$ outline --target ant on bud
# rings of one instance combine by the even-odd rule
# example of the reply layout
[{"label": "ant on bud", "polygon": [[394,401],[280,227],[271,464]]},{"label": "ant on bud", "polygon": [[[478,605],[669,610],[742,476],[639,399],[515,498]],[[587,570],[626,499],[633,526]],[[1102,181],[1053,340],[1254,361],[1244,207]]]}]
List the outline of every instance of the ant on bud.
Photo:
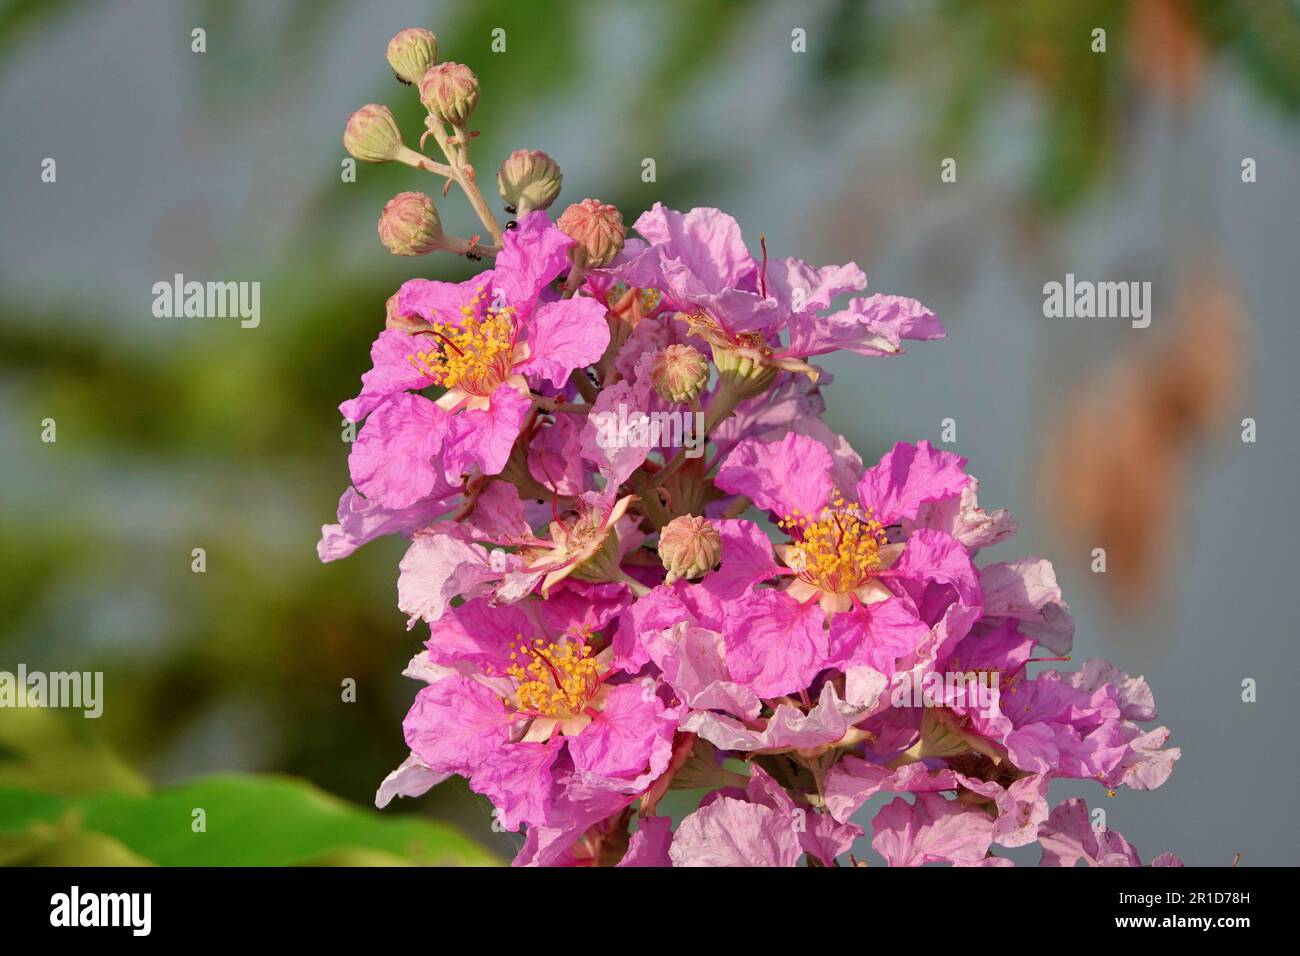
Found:
[{"label": "ant on bud", "polygon": [[517,209],[512,205],[504,205],[504,211],[511,215],[517,214]]}]

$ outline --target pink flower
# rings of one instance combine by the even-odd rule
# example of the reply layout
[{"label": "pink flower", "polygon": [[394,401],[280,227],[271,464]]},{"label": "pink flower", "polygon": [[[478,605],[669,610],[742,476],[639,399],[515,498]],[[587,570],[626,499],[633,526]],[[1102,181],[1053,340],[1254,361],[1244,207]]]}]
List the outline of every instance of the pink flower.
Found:
[{"label": "pink flower", "polygon": [[507,830],[545,822],[555,789],[553,772],[561,758],[586,786],[626,793],[642,791],[668,766],[677,714],[662,702],[651,679],[618,682],[610,648],[599,649],[595,633],[585,624],[571,624],[558,635],[546,625],[535,605],[512,608],[513,614],[489,613],[480,602],[450,611],[426,643],[430,684],[420,691],[403,725],[410,751],[433,773],[455,773],[467,777],[472,788],[491,797]]},{"label": "pink flower", "polygon": [[[867,278],[855,264],[817,268],[794,258],[754,261],[733,218],[714,208],[697,208],[683,214],[657,204],[635,222],[635,229],[650,242],[647,248],[607,271],[632,286],[661,289],[666,303],[687,319],[693,333],[715,347],[747,352],[764,365],[816,375],[803,359],[844,348],[866,355],[898,354],[903,339],[938,339],[946,334],[935,315],[913,299],[881,295],[852,299],[844,309],[825,315],[837,296],[866,288]],[[780,344],[781,332],[788,332],[788,344]]]},{"label": "pink flower", "polygon": [[902,797],[897,797],[878,812],[872,822],[873,835],[872,846],[884,856],[889,866],[917,866],[929,863],[946,863],[963,866],[982,865],[992,842],[993,820],[981,810],[934,793],[919,793],[912,804]]},{"label": "pink flower", "polygon": [[[1089,866],[1131,867],[1142,866],[1136,851],[1118,832],[1104,828],[1094,827],[1089,819],[1086,805],[1083,800],[1075,798],[1066,801],[1056,807],[1043,827],[1039,839],[1043,849],[1040,865],[1047,867],[1074,867],[1081,859]],[[1156,858],[1151,866],[1182,866],[1182,862],[1174,854],[1166,853]]]},{"label": "pink flower", "polygon": [[[385,329],[371,348],[372,369],[363,375],[360,395],[339,407],[346,419],[366,422],[349,458],[356,489],[388,508],[405,508],[426,496],[428,487],[472,473],[499,474],[533,407],[531,388],[564,389],[570,374],[600,358],[609,342],[604,305],[589,297],[561,298],[547,286],[566,266],[570,239],[553,226],[542,210],[527,214],[507,236],[494,268],[460,284],[415,279],[404,284],[398,295],[398,311],[425,321],[413,331]],[[435,402],[413,393],[434,386],[445,389]]]}]

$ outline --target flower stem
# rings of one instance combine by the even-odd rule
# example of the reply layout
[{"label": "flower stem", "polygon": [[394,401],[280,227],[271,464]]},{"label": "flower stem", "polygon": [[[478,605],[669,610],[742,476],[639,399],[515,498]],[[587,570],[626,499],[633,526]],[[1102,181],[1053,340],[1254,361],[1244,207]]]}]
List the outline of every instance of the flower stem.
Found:
[{"label": "flower stem", "polygon": [[452,144],[440,120],[432,119],[428,127],[450,164],[447,174],[461,187],[484,226],[491,235],[494,243],[499,246],[502,242],[502,228],[484,198],[477,184],[473,167],[466,162],[468,155],[468,131],[463,127],[455,127],[458,143]]}]

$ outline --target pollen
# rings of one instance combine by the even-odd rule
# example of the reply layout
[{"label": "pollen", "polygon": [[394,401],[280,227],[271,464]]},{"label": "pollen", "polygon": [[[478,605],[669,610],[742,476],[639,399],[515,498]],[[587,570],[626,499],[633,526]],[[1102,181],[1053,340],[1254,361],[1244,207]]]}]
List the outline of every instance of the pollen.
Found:
[{"label": "pollen", "polygon": [[865,583],[882,564],[879,548],[888,542],[884,527],[874,518],[870,508],[864,511],[855,503],[845,504],[842,498],[837,498],[817,515],[799,513],[798,509],[777,523],[792,538],[792,546],[787,553],[787,564],[804,580],[826,592],[843,594],[852,592]]},{"label": "pollen", "polygon": [[521,716],[566,718],[580,714],[601,685],[601,667],[592,654],[592,646],[581,640],[563,639],[555,643],[536,639],[530,643],[520,636],[511,646],[511,659],[526,661],[508,666],[505,673],[516,682],[517,711]]},{"label": "pollen", "polygon": [[431,349],[419,351],[407,357],[411,364],[433,383],[449,389],[457,387],[472,395],[488,396],[510,376],[517,331],[514,307],[491,304],[482,309],[485,289],[479,288],[472,300],[461,307],[461,321],[457,324],[436,322],[428,329],[420,332],[431,336],[436,344]]}]

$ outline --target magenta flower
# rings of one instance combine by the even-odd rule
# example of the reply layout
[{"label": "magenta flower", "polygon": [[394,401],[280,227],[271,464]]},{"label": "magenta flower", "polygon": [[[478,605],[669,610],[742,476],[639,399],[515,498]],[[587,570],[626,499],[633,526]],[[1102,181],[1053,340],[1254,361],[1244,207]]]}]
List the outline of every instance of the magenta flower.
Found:
[{"label": "magenta flower", "polygon": [[[735,219],[713,207],[678,212],[657,204],[635,221],[641,238],[625,238],[622,212],[595,198],[570,206],[553,226],[546,212],[562,186],[558,163],[538,151],[514,153],[497,179],[516,222],[502,227],[479,189],[467,119],[480,93],[471,70],[453,63],[464,88],[431,100],[427,127],[446,164],[405,147],[391,119],[345,139],[359,159],[399,159],[464,190],[490,239],[447,236],[433,198],[414,193],[418,223],[384,219],[385,244],[404,254],[436,249],[495,262],[465,283],[410,279],[391,299],[359,393],[340,410],[362,426],[349,455],[351,483],[317,549],[329,561],[392,532],[411,539],[397,571],[397,607],[430,633],[404,673],[423,682],[404,722],[404,759],[379,785],[376,804],[419,795],[455,774],[488,799],[502,828],[526,828],[515,866],[839,866],[866,837],[857,816],[875,798],[870,844],[892,865],[1010,866],[1003,850],[1041,843],[1043,865],[1139,865],[1138,855],[1116,832],[1093,828],[1081,800],[1050,807],[1051,784],[1068,778],[1145,791],[1162,785],[1177,759],[1147,683],[1097,659],[1065,670],[1075,628],[1051,563],[1036,556],[986,561],[982,550],[1006,542],[1018,528],[1008,511],[983,507],[964,458],[926,443],[898,442],[873,466],[822,421],[831,377],[809,360],[832,351],[879,357],[946,334],[936,315],[912,298],[864,293],[868,280],[855,263],[818,267],[747,246]],[[1169,853],[1151,865],[1179,865]]]},{"label": "magenta flower", "polygon": [[[870,356],[899,353],[903,339],[930,340],[945,336],[937,317],[914,299],[881,295],[851,299],[845,309],[826,314],[836,297],[866,288],[867,278],[855,264],[817,268],[794,258],[754,261],[733,218],[714,208],[697,208],[683,214],[657,204],[637,220],[634,228],[650,243],[647,248],[606,271],[631,286],[661,290],[667,306],[681,314],[694,333],[710,345],[742,354],[761,364],[788,371],[814,372],[804,361],[809,357],[843,349]],[[785,332],[789,341],[781,345],[781,333]]]},{"label": "magenta flower", "polygon": [[[612,649],[601,648],[590,623],[575,606],[566,629],[558,632],[537,604],[490,609],[479,600],[450,611],[433,630],[424,657],[434,679],[420,691],[403,725],[410,751],[432,772],[465,775],[473,789],[490,797],[498,808],[500,823],[508,829],[545,822],[555,788],[554,772],[563,753],[569,766],[587,786],[627,793],[642,791],[668,766],[677,714],[658,697],[653,679],[627,680],[612,663]],[[556,618],[557,607],[546,612]]]},{"label": "magenta flower", "polygon": [[[405,509],[428,497],[441,483],[458,482],[463,474],[498,475],[533,408],[531,388],[563,390],[571,373],[599,359],[610,341],[604,305],[588,297],[560,298],[548,285],[567,265],[567,249],[573,244],[540,210],[522,218],[518,227],[508,234],[494,268],[460,284],[417,279],[406,282],[398,294],[400,312],[424,321],[412,331],[391,328],[381,332],[371,350],[372,368],[363,377],[360,395],[339,407],[349,421],[366,421],[348,459],[357,491],[388,509]],[[439,386],[444,392],[433,402],[415,392]]]}]

